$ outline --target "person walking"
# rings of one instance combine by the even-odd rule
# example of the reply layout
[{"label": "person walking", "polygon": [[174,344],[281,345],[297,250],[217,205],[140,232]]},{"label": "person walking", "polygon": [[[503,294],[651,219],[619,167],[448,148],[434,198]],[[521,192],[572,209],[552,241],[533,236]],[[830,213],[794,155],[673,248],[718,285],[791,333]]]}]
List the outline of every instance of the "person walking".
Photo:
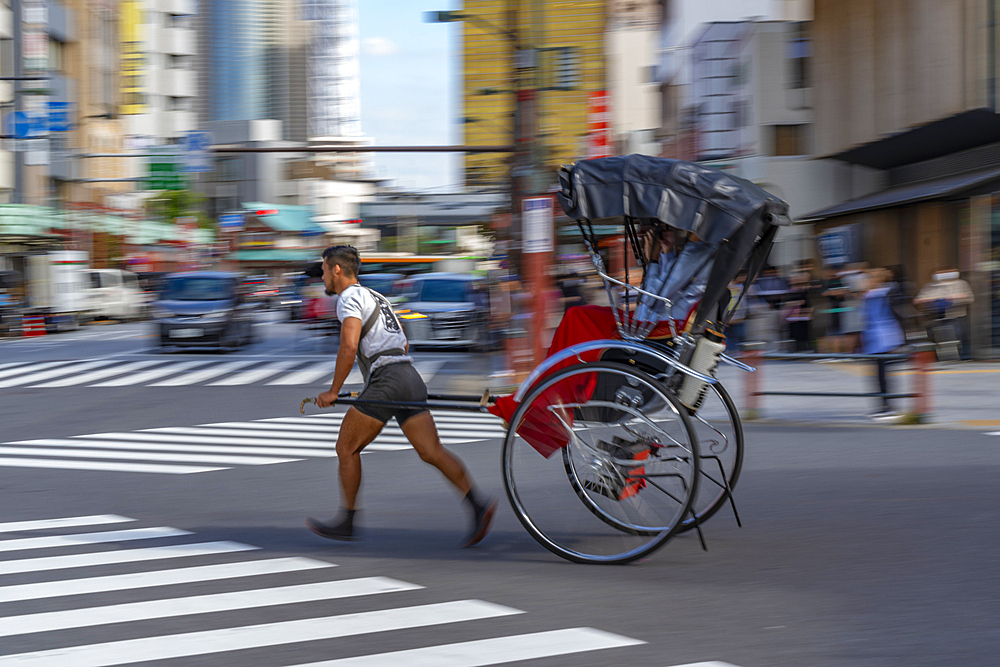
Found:
[{"label": "person walking", "polygon": [[[905,344],[905,335],[892,309],[890,298],[892,284],[889,280],[889,272],[885,269],[877,268],[870,271],[868,288],[862,299],[861,309],[863,324],[861,340],[863,354],[884,355],[893,351]],[[874,419],[896,418],[899,414],[893,411],[890,401],[886,395],[890,393],[887,367],[890,361],[880,355],[876,358],[877,382],[881,407],[870,415]]]},{"label": "person walking", "polygon": [[968,313],[967,308],[974,300],[974,295],[968,283],[960,278],[959,270],[952,268],[944,268],[934,273],[933,281],[923,286],[913,302],[915,306],[921,309],[937,322],[935,326],[935,342],[940,344],[948,342],[942,339],[950,337],[957,342],[960,359],[967,360],[971,358],[966,322]]},{"label": "person walking", "polygon": [[[316,404],[322,408],[334,406],[339,393],[357,358],[366,385],[359,397],[360,401],[423,403],[427,400],[427,387],[408,357],[409,344],[391,304],[384,296],[359,284],[360,256],[353,246],[339,245],[329,247],[323,252],[322,275],[327,294],[338,294],[337,316],[342,324],[334,376],[330,389],[317,397]],[[472,546],[485,538],[496,509],[496,500],[482,496],[475,488],[462,462],[442,446],[431,414],[428,408],[357,403],[346,412],[339,431],[336,445],[341,491],[340,511],[337,517],[326,523],[310,517],[305,522],[311,531],[325,538],[346,541],[357,539],[354,522],[362,473],[360,455],[363,449],[376,438],[390,419],[394,417],[408,440],[422,460],[436,467],[462,494],[472,516],[472,530],[462,546]]]}]

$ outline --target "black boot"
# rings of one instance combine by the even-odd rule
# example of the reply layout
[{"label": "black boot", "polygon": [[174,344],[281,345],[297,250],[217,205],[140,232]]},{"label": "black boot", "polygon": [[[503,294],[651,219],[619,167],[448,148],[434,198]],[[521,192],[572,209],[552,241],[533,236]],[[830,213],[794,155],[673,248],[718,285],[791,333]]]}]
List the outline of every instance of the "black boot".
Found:
[{"label": "black boot", "polygon": [[352,510],[342,509],[337,519],[332,520],[328,523],[324,523],[311,517],[306,519],[306,524],[307,528],[316,534],[325,538],[343,541],[354,541],[358,539],[354,532],[353,520],[356,510]]},{"label": "black boot", "polygon": [[493,498],[486,499],[485,501],[478,498],[474,490],[470,489],[464,499],[469,505],[473,514],[473,527],[468,537],[462,544],[463,547],[470,547],[480,542],[486,536],[495,513],[497,505],[497,501]]}]

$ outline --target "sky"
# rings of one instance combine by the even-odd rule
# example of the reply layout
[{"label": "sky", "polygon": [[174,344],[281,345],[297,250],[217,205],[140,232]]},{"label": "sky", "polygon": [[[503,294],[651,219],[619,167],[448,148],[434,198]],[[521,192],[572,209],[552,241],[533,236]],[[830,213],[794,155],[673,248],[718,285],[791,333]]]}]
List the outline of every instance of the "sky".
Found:
[{"label": "sky", "polygon": [[[462,141],[457,120],[461,114],[459,92],[460,25],[425,23],[423,12],[461,8],[461,0],[358,0],[361,47],[360,67],[362,131],[379,145],[435,145],[456,144]],[[456,154],[414,154],[376,154],[377,176],[394,180],[397,186],[411,189],[445,191],[460,183],[461,156]],[[753,16],[770,17],[782,9],[783,0],[678,0],[679,19],[682,24],[679,34],[689,41],[698,23],[709,21],[736,20]]]}]

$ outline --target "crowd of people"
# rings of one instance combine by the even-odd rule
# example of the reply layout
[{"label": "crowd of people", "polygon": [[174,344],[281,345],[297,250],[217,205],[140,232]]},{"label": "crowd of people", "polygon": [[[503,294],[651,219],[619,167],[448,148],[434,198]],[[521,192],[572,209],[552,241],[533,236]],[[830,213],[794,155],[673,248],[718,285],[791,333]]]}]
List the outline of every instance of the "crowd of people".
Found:
[{"label": "crowd of people", "polygon": [[[897,347],[918,339],[928,339],[936,343],[942,359],[970,359],[967,320],[967,307],[973,300],[972,290],[953,268],[943,268],[935,273],[932,280],[918,290],[908,279],[902,267],[869,267],[863,263],[818,271],[811,262],[805,262],[785,274],[769,266],[748,290],[747,296],[734,313],[728,333],[729,346],[732,350],[747,341],[764,341],[771,351],[838,353],[866,352],[873,338],[884,336],[886,328],[892,329],[895,341],[897,330],[901,341]],[[741,275],[730,287],[738,295],[744,281]],[[892,315],[892,322],[884,321],[880,314]],[[872,299],[881,305],[876,313]]]}]

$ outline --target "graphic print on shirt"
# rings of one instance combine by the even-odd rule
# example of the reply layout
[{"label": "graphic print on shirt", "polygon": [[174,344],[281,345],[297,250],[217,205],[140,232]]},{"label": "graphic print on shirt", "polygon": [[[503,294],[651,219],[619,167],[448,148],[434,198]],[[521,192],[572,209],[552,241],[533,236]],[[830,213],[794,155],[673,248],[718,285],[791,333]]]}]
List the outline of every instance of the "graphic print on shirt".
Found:
[{"label": "graphic print on shirt", "polygon": [[401,332],[401,327],[398,319],[393,311],[392,307],[382,295],[370,290],[382,315],[384,325],[389,332]]}]

